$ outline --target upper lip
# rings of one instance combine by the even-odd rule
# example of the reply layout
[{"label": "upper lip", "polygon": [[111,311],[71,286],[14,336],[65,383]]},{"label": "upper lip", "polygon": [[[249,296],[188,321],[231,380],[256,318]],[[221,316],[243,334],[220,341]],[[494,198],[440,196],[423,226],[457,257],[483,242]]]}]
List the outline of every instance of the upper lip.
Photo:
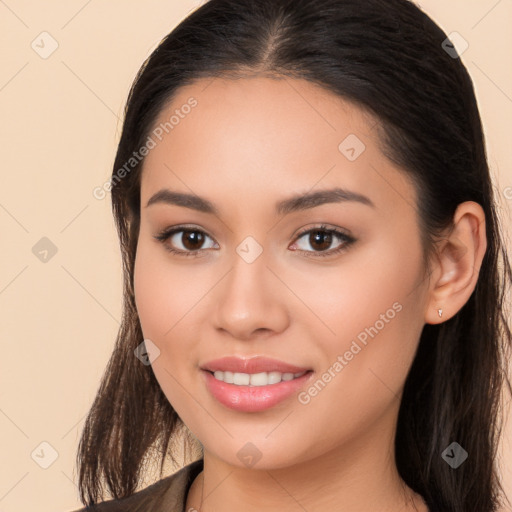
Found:
[{"label": "upper lip", "polygon": [[231,356],[210,361],[201,366],[202,369],[213,372],[218,371],[227,371],[239,373],[247,373],[249,374],[274,371],[282,373],[302,373],[311,369],[305,368],[289,364],[279,360],[260,356],[253,357],[247,359]]}]

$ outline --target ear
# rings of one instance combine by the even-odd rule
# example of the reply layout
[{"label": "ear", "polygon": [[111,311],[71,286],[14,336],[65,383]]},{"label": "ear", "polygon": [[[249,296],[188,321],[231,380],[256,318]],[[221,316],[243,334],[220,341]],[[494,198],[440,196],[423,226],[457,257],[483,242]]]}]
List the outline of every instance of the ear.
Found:
[{"label": "ear", "polygon": [[[437,242],[438,246],[432,266],[428,300],[426,301],[425,322],[429,324],[438,324],[454,316],[464,305],[470,297],[476,286],[482,261],[487,247],[487,241],[485,225],[485,214],[482,208],[478,203],[470,201],[459,204],[454,215],[453,225],[448,234]],[[437,311],[442,309],[442,317]]]}]

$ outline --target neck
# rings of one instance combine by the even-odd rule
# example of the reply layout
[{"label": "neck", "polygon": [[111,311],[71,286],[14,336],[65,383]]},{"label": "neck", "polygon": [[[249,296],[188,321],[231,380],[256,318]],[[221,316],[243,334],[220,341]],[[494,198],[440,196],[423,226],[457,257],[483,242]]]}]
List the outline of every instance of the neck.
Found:
[{"label": "neck", "polygon": [[382,423],[373,431],[353,439],[348,439],[336,449],[312,459],[305,453],[303,459],[285,467],[275,468],[248,468],[231,465],[205,449],[203,470],[194,481],[187,498],[186,510],[194,509],[200,512],[211,512],[215,511],[234,512],[243,508],[244,512],[254,512],[264,510],[270,512],[295,512],[300,509],[312,512],[327,510],[339,510],[345,512],[360,512],[370,510],[377,512],[407,512],[412,511],[429,512],[421,497],[408,488],[397,472],[394,455],[394,432],[393,425],[383,432]]}]

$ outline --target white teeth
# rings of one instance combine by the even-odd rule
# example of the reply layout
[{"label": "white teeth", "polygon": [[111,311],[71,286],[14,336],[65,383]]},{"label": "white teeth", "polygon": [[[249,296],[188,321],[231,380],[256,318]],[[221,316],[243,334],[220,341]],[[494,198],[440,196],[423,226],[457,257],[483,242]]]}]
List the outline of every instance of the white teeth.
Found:
[{"label": "white teeth", "polygon": [[251,374],[225,371],[215,371],[213,376],[217,379],[227,383],[238,385],[262,386],[276,384],[282,381],[288,381],[301,376],[307,372],[292,373],[270,372],[263,372],[255,374]]},{"label": "white teeth", "polygon": [[233,378],[233,384],[240,385],[249,385],[250,383],[250,376],[249,374],[239,373],[234,373]]},{"label": "white teeth", "polygon": [[277,372],[269,372],[267,376],[267,383],[270,384],[275,384],[281,382],[282,378],[280,372],[275,371]]}]

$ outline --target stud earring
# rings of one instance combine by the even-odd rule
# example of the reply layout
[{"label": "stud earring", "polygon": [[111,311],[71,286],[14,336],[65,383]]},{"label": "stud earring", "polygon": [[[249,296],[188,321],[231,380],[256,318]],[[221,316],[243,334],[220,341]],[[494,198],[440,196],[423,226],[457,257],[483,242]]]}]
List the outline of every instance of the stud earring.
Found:
[{"label": "stud earring", "polygon": [[442,309],[438,309],[439,318],[440,317],[442,317],[442,311],[443,313]]}]

